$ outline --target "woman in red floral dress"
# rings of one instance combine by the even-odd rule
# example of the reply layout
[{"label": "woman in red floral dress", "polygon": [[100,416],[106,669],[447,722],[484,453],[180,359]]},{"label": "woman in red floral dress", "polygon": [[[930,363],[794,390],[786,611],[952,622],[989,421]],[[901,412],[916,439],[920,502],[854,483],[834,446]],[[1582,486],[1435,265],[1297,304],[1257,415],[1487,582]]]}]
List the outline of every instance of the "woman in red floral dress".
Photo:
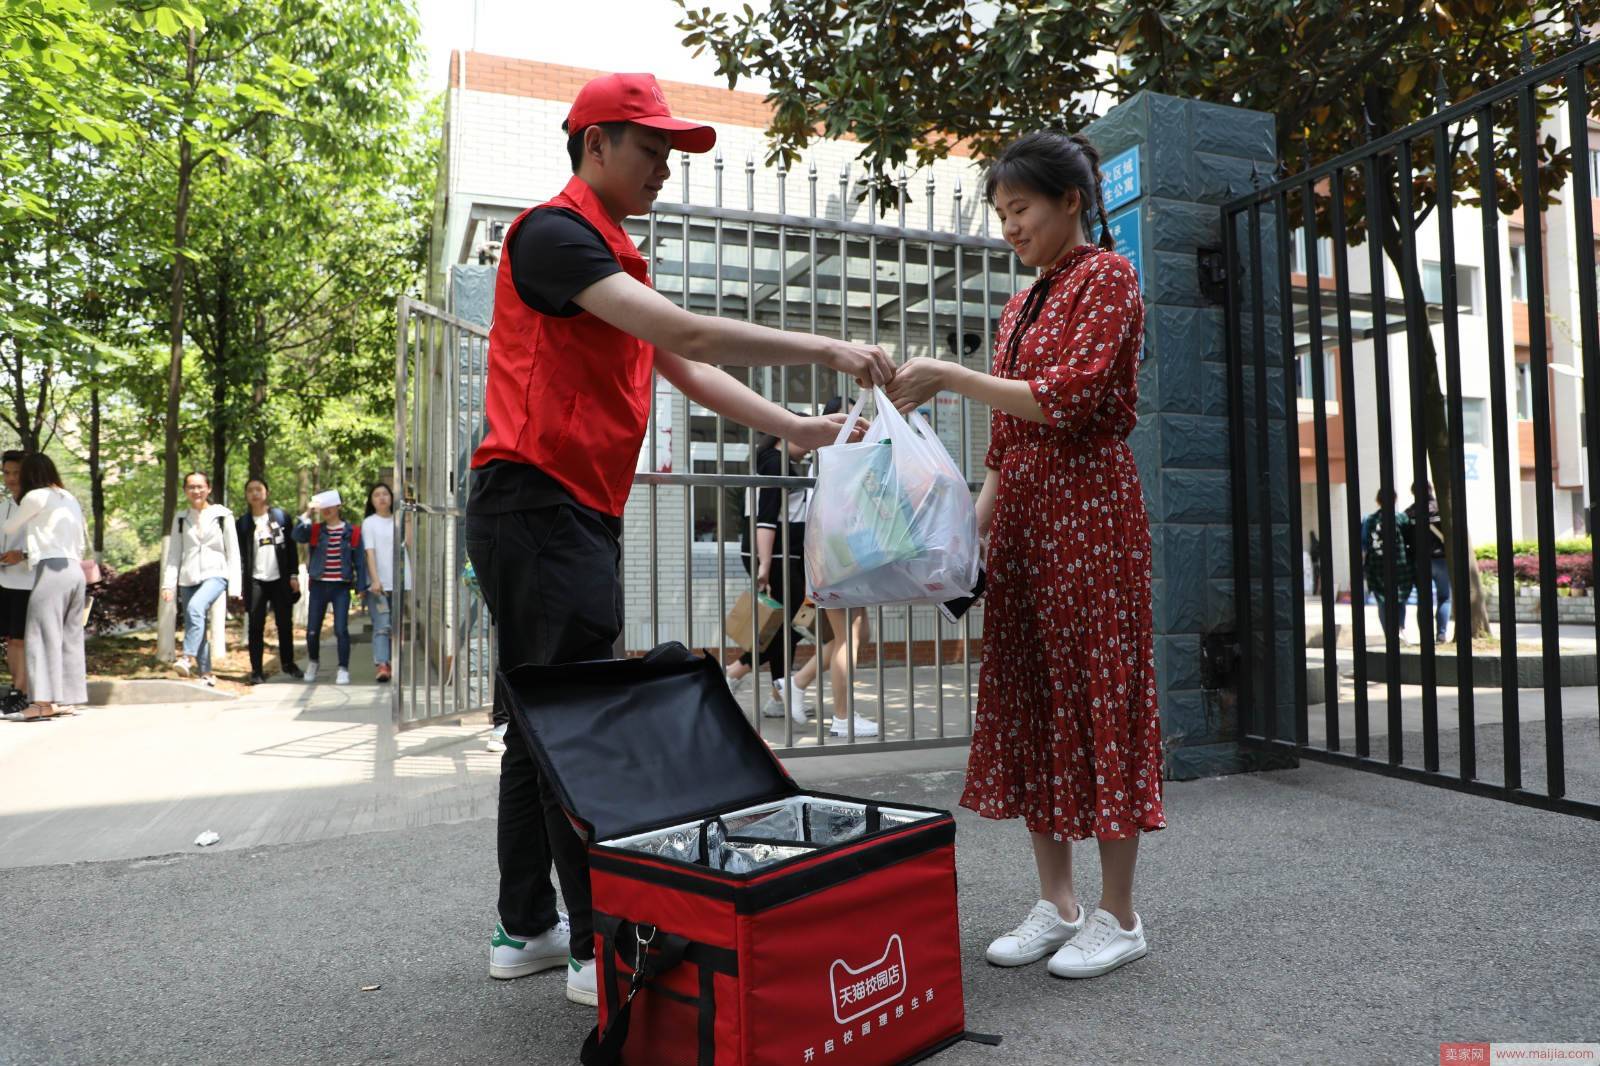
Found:
[{"label": "woman in red floral dress", "polygon": [[[896,405],[909,410],[942,389],[959,392],[993,407],[986,477],[977,505],[980,533],[988,539],[988,590],[979,701],[962,805],[990,819],[1023,818],[1031,834],[1042,897],[1019,926],[991,943],[986,958],[995,965],[1018,966],[1052,955],[1049,972],[1064,977],[1096,977],[1147,953],[1142,923],[1132,904],[1139,834],[1163,827],[1160,732],[1152,641],[1150,536],[1138,474],[1126,438],[1134,426],[1143,307],[1132,265],[1113,251],[1102,202],[1098,153],[1084,137],[1042,131],[1010,144],[989,170],[985,191],[1019,260],[1041,271],[1036,284],[1011,299],[999,321],[992,374],[928,358],[907,361],[887,388]],[[1103,884],[1099,906],[1091,915],[1080,905],[1073,885],[1071,843],[1093,836],[1099,844]],[[1096,221],[1101,245],[1086,243]]]}]

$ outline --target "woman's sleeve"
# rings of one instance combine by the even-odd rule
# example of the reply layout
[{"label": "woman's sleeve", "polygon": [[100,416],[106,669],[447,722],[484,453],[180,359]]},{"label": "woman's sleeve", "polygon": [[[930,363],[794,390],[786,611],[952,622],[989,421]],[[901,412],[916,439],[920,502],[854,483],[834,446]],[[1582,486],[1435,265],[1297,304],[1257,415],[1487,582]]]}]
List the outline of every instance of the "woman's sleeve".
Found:
[{"label": "woman's sleeve", "polygon": [[1111,380],[1110,373],[1115,358],[1140,318],[1140,299],[1136,279],[1127,261],[1118,256],[1103,256],[1079,297],[1076,313],[1064,328],[1064,336],[1054,361],[1030,381],[1031,391],[1050,425],[1070,433],[1080,430],[1096,410]]},{"label": "woman's sleeve", "polygon": [[182,553],[181,534],[179,530],[180,515],[174,514],[168,540],[167,557],[163,563],[161,590],[176,590],[179,579],[179,563]]},{"label": "woman's sleeve", "polygon": [[24,495],[10,520],[0,527],[0,531],[7,535],[13,535],[23,529],[43,509],[44,497],[39,489]]}]

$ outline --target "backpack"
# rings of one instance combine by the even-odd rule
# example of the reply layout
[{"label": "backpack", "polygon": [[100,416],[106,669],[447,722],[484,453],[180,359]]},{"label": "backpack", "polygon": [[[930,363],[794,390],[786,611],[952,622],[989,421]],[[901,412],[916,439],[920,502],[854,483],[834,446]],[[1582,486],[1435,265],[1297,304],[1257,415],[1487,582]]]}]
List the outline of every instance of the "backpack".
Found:
[{"label": "backpack", "polygon": [[[1384,541],[1381,509],[1368,516],[1364,523],[1362,533],[1363,571],[1368,587],[1379,591],[1382,587],[1388,547]],[[1395,539],[1394,564],[1395,582],[1400,589],[1409,590],[1413,579],[1410,528],[1414,524],[1404,511],[1396,511],[1394,518]]]}]

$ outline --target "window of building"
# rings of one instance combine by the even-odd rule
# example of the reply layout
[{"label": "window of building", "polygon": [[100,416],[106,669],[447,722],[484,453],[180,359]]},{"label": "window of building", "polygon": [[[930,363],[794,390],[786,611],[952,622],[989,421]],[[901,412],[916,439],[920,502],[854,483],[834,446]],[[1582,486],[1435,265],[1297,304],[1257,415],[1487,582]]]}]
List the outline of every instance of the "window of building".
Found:
[{"label": "window of building", "polygon": [[1579,490],[1571,492],[1571,504],[1573,535],[1582,536],[1587,532],[1587,516],[1583,492]]},{"label": "window of building", "polygon": [[[1456,264],[1455,275],[1457,306],[1461,313],[1474,314],[1477,267]],[[1428,304],[1438,306],[1443,303],[1442,267],[1438,262],[1422,261],[1421,268],[1424,298]]]},{"label": "window of building", "polygon": [[1463,397],[1460,399],[1463,436],[1464,444],[1470,446],[1485,446],[1488,442],[1488,434],[1487,400],[1479,397]]},{"label": "window of building", "polygon": [[1600,200],[1600,148],[1591,148],[1589,152],[1589,170],[1591,197]]},{"label": "window of building", "polygon": [[1527,302],[1526,255],[1526,246],[1522,244],[1512,244],[1509,249],[1510,257],[1510,286],[1512,299],[1523,302]]},{"label": "window of building", "polygon": [[[1312,372],[1313,364],[1308,352],[1296,354],[1297,398],[1309,400],[1314,399]],[[1332,354],[1325,351],[1323,357],[1323,385],[1325,402],[1337,400]]]},{"label": "window of building", "polygon": [[1531,363],[1521,361],[1516,368],[1516,416],[1519,420],[1531,421],[1533,416],[1533,395]]},{"label": "window of building", "polygon": [[[1319,237],[1316,242],[1317,252],[1317,269],[1319,277],[1327,278],[1333,275],[1333,249],[1331,237]],[[1305,246],[1304,231],[1301,227],[1292,231],[1292,256],[1294,273],[1308,274],[1308,266]]]}]

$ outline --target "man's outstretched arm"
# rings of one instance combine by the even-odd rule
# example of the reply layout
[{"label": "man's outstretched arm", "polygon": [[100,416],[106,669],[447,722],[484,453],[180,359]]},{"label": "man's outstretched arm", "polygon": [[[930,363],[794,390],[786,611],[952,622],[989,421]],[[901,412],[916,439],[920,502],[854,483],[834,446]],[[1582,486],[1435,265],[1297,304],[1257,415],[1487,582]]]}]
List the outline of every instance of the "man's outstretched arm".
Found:
[{"label": "man's outstretched arm", "polygon": [[782,331],[755,324],[689,312],[626,273],[615,273],[587,287],[572,298],[577,305],[616,328],[696,363],[759,366],[816,363],[850,375],[863,387],[887,385],[896,368],[880,347],[808,334]]},{"label": "man's outstretched arm", "polygon": [[832,445],[845,418],[842,414],[809,417],[798,415],[764,398],[719,368],[691,361],[666,350],[657,349],[656,370],[668,381],[691,400],[733,421],[800,444],[808,449]]}]

